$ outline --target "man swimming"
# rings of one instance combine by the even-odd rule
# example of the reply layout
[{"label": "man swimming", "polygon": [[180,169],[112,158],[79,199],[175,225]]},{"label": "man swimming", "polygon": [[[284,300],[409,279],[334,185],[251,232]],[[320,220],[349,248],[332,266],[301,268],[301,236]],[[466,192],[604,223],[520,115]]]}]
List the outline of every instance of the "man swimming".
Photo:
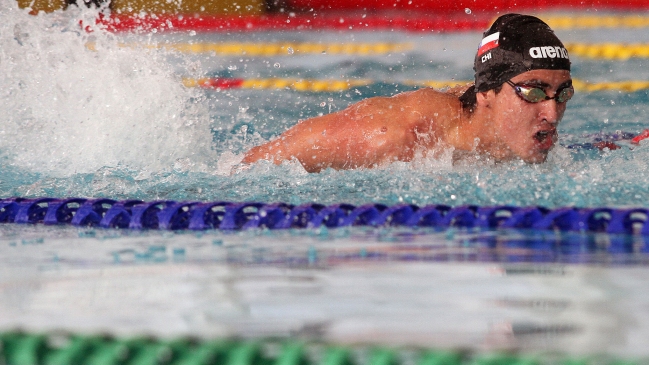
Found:
[{"label": "man swimming", "polygon": [[455,159],[465,154],[477,154],[499,161],[519,159],[529,163],[543,163],[557,140],[557,127],[574,92],[570,72],[570,61],[566,49],[547,24],[535,17],[517,14],[507,14],[498,18],[484,35],[474,61],[475,85],[455,88],[444,92],[427,88],[387,97],[369,98],[338,112],[302,121],[274,140],[253,148],[244,155],[242,163],[249,164],[264,158],[277,164],[296,158],[308,172],[316,172],[328,168],[340,169],[369,168],[396,161],[410,161],[419,156],[453,147]]}]

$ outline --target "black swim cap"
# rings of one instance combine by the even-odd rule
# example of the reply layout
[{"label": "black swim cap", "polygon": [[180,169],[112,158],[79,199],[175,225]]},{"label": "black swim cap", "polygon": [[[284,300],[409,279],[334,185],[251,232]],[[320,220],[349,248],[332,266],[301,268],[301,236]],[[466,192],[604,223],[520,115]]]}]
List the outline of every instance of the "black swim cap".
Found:
[{"label": "black swim cap", "polygon": [[478,48],[474,62],[475,78],[475,86],[470,88],[461,98],[463,103],[470,100],[475,104],[475,93],[494,89],[513,77],[522,73],[536,69],[565,70],[570,71],[570,62],[567,50],[548,25],[538,18],[533,16],[517,14],[507,14],[499,17],[483,35],[483,39]]}]

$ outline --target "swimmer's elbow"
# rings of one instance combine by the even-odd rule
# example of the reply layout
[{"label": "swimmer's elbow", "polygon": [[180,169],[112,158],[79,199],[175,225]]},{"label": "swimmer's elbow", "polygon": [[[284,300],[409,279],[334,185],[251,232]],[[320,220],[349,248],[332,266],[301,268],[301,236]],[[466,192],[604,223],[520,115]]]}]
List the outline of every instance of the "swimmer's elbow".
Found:
[{"label": "swimmer's elbow", "polygon": [[273,150],[268,148],[268,145],[260,145],[252,148],[246,153],[241,162],[243,164],[252,164],[258,161],[263,160],[268,160],[272,162],[277,165],[281,163],[284,159],[279,153],[274,153]]},{"label": "swimmer's elbow", "polygon": [[245,155],[241,162],[241,163],[246,164],[251,164],[256,162],[260,160],[269,160],[273,159],[271,155],[267,149],[263,146],[257,146],[250,149]]},{"label": "swimmer's elbow", "polygon": [[245,155],[241,162],[243,164],[251,164],[261,159],[262,159],[260,152],[259,154],[260,146],[256,146],[256,147],[251,148]]}]

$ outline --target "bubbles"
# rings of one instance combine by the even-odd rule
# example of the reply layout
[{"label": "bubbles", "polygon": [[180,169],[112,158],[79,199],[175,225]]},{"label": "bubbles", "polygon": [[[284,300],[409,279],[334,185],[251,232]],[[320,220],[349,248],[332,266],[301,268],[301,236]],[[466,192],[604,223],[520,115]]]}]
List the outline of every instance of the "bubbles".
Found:
[{"label": "bubbles", "polygon": [[469,8],[465,8],[464,10],[467,15],[472,13],[471,9]]},{"label": "bubbles", "polygon": [[278,69],[282,66],[280,64],[279,62],[275,62],[273,66]]}]

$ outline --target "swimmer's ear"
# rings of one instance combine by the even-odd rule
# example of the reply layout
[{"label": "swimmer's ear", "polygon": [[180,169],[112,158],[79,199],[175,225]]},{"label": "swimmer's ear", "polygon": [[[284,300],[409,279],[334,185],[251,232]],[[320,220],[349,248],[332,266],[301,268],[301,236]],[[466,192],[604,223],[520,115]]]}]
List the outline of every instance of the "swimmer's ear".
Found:
[{"label": "swimmer's ear", "polygon": [[490,91],[482,92],[477,92],[476,95],[476,101],[478,105],[486,108],[490,108],[491,106],[492,100],[495,94],[489,90]]}]

